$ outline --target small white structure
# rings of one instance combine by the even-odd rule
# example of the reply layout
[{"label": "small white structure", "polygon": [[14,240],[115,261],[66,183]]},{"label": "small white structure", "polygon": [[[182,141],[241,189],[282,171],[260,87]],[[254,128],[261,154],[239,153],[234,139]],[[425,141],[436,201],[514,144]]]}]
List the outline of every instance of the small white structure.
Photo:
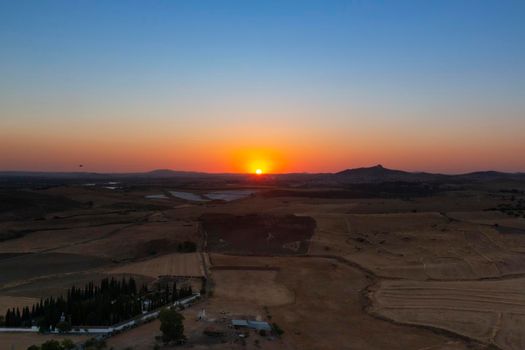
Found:
[{"label": "small white structure", "polygon": [[205,320],[206,318],[206,314],[205,309],[203,309],[198,313],[197,320]]}]

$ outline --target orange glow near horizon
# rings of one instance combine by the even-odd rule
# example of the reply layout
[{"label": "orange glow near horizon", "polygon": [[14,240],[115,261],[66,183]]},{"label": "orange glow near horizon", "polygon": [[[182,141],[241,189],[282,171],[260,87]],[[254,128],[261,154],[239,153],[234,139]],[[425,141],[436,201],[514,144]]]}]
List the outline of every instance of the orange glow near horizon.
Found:
[{"label": "orange glow near horizon", "polygon": [[[199,142],[183,136],[173,137],[162,130],[152,134],[142,133],[140,129],[106,128],[112,131],[111,135],[100,132],[96,134],[87,126],[82,129],[85,133],[68,132],[66,126],[72,129],[71,125],[56,125],[52,128],[43,125],[37,130],[18,130],[10,133],[0,130],[0,170],[119,172],[138,172],[167,168],[175,170],[254,174],[259,168],[263,174],[271,174],[297,172],[333,172],[350,168],[380,164],[390,168],[414,171],[456,173],[492,169],[511,172],[524,170],[521,159],[514,156],[523,151],[523,143],[512,142],[518,135],[500,141],[496,134],[490,140],[481,133],[464,138],[444,132],[436,133],[433,137],[434,143],[430,144],[423,141],[431,136],[424,134],[392,134],[385,130],[375,130],[373,135],[347,132],[341,135],[338,130],[318,131],[315,135],[301,130],[285,133],[283,128],[274,133],[270,128],[240,127],[222,131],[216,128],[214,134],[199,134],[206,141]],[[78,164],[84,164],[80,170]],[[492,147],[497,142],[498,147]]]},{"label": "orange glow near horizon", "polygon": [[255,174],[259,175],[264,174],[281,172],[286,169],[286,163],[285,159],[281,153],[269,148],[243,148],[234,150],[230,154],[231,167],[235,172]]}]

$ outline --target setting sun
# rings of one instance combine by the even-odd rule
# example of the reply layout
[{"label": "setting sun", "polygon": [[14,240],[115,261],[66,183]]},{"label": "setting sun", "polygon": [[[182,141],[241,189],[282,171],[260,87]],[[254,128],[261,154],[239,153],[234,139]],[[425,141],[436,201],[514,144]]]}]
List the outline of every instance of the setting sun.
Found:
[{"label": "setting sun", "polygon": [[258,175],[261,175],[263,173],[262,170],[263,169],[256,169],[255,173]]}]

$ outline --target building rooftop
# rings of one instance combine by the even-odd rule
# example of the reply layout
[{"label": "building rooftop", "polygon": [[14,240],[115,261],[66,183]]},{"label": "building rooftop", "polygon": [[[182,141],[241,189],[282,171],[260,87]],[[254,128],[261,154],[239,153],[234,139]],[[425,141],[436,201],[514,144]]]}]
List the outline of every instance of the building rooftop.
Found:
[{"label": "building rooftop", "polygon": [[264,321],[248,321],[248,325],[251,329],[252,328],[259,330],[271,330],[271,327],[269,323]]},{"label": "building rooftop", "polygon": [[247,320],[233,319],[231,322],[233,326],[239,326],[248,327],[248,322]]},{"label": "building rooftop", "polygon": [[236,327],[245,327],[253,329],[262,330],[271,330],[271,326],[268,322],[262,321],[256,321],[237,319],[233,319],[231,322],[232,325]]}]

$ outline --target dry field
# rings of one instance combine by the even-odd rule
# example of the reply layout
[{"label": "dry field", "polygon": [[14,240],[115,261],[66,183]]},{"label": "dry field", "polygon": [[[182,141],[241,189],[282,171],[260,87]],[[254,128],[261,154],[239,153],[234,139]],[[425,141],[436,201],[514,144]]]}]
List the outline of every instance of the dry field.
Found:
[{"label": "dry field", "polygon": [[155,321],[145,324],[110,338],[107,342],[108,347],[117,350],[123,350],[131,347],[134,350],[152,350],[156,342],[155,336],[161,336],[160,327],[160,320],[155,320]]},{"label": "dry field", "polygon": [[2,333],[0,336],[0,349],[4,350],[26,350],[29,346],[34,345],[39,345],[43,343],[48,340],[54,339],[60,341],[66,338],[70,339],[76,343],[80,343],[85,341],[90,338],[87,336],[76,336],[54,335],[47,335],[28,333],[21,334],[9,333]]},{"label": "dry field", "polygon": [[[525,235],[519,233],[525,228],[525,220],[487,209],[510,203],[495,184],[481,191],[470,188],[414,198],[363,198],[279,197],[264,196],[264,190],[242,201],[190,203],[173,198],[166,200],[147,200],[144,195],[163,192],[165,187],[145,186],[123,190],[112,190],[74,186],[53,187],[39,192],[45,195],[66,197],[77,203],[68,210],[62,207],[71,202],[56,199],[58,211],[38,211],[38,220],[0,221],[0,232],[24,231],[25,236],[0,243],[0,308],[20,306],[42,296],[59,295],[72,285],[78,286],[109,276],[134,275],[139,282],[147,282],[164,275],[200,276],[204,274],[200,254],[176,254],[178,243],[188,240],[199,243],[202,238],[198,228],[202,218],[219,214],[219,221],[208,221],[208,247],[210,252],[212,296],[184,312],[190,348],[199,349],[238,349],[469,350],[496,348],[514,350],[525,348],[525,281]],[[250,336],[245,345],[228,340],[224,343],[202,336],[205,323],[195,321],[196,315],[203,307],[213,318],[240,316],[270,318],[286,331],[281,341],[270,341]],[[159,322],[152,322],[114,337],[108,343],[116,349],[152,350]],[[12,343],[24,350],[28,345],[45,341],[41,335],[0,335],[0,349],[9,349]],[[292,215],[300,219],[282,220]]]},{"label": "dry field", "polygon": [[453,212],[447,213],[448,216],[459,221],[463,221],[485,225],[493,226],[498,225],[498,226],[522,229],[525,229],[525,218],[521,217],[517,218],[508,215],[499,211],[465,211],[463,212]]},{"label": "dry field", "polygon": [[241,270],[213,270],[213,279],[216,286],[214,290],[214,294],[217,298],[241,301],[258,304],[258,305],[275,306],[288,304],[294,302],[294,293],[284,286],[283,284],[276,281],[278,271],[250,270],[243,271]]},{"label": "dry field", "polygon": [[187,240],[196,242],[199,237],[197,231],[197,224],[183,221],[171,221],[167,222],[150,222],[135,224],[130,224],[106,237],[84,243],[72,245],[59,250],[62,252],[89,255],[106,258],[119,261],[123,260],[138,259],[153,256],[157,254],[175,252],[179,243]]},{"label": "dry field", "polygon": [[[407,331],[404,327],[369,316],[364,309],[365,302],[360,292],[372,281],[363,272],[333,259],[298,257],[265,258],[261,257],[240,257],[212,254],[211,259],[214,266],[234,266],[279,267],[280,271],[265,275],[265,279],[271,278],[271,284],[255,298],[242,299],[244,294],[249,288],[243,282],[234,282],[254,280],[255,287],[261,283],[254,277],[246,278],[246,270],[228,271],[228,276],[219,276],[215,280],[216,271],[211,272],[218,290],[208,302],[218,310],[232,312],[242,302],[259,307],[263,317],[271,316],[271,320],[285,330],[283,341],[288,349],[400,349],[467,349],[463,342],[439,335],[427,330],[414,328]],[[284,304],[282,293],[283,287],[295,297]],[[239,290],[238,299],[232,294],[221,292],[230,288]],[[257,277],[262,271],[254,270],[252,274]],[[219,270],[219,274],[226,272]],[[396,342],[391,342],[394,337]],[[474,350],[476,345],[472,344]]]},{"label": "dry field", "polygon": [[88,270],[96,269],[109,264],[110,262],[104,259],[86,256],[60,253],[45,253],[41,254],[27,254],[12,258],[0,260],[0,288],[4,288],[48,276],[54,276],[75,273]]},{"label": "dry field", "polygon": [[17,236],[14,237],[21,237],[29,235],[36,232],[45,231],[65,231],[66,235],[68,230],[80,228],[100,228],[109,225],[116,225],[120,224],[124,225],[144,221],[150,213],[143,211],[123,211],[107,210],[103,212],[95,211],[95,213],[89,213],[84,210],[80,212],[76,211],[70,211],[62,213],[54,213],[38,219],[28,220],[4,221],[0,226],[1,238],[9,234]]},{"label": "dry field", "polygon": [[315,218],[318,226],[311,242],[309,253],[315,255],[332,255],[343,256],[380,276],[424,280],[428,279],[439,280],[474,279],[493,277],[508,276],[525,273],[525,257],[522,253],[525,236],[512,234],[502,235],[494,227],[450,219],[448,215],[436,212],[424,213],[380,214],[318,214],[314,212],[305,212]]},{"label": "dry field", "polygon": [[22,308],[27,306],[30,307],[35,303],[39,301],[39,299],[35,298],[22,297],[6,296],[2,295],[0,298],[0,315],[5,315],[6,311],[13,308],[18,308],[22,311]]},{"label": "dry field", "polygon": [[392,281],[382,281],[372,289],[369,295],[372,302],[371,312],[402,323],[421,325],[444,329],[486,343],[493,344],[504,350],[516,350],[525,348],[525,295],[525,279],[520,278],[497,281],[441,282]]},{"label": "dry field", "polygon": [[201,257],[199,253],[178,253],[163,256],[139,262],[123,265],[107,271],[109,274],[131,274],[147,276],[157,278],[160,276],[176,276],[199,277],[204,276]]},{"label": "dry field", "polygon": [[[298,257],[284,257],[276,258],[231,256],[212,254],[211,259],[214,267],[237,266],[238,270],[213,269],[214,292],[212,297],[184,311],[186,332],[189,339],[188,346],[195,349],[342,349],[366,350],[379,349],[405,350],[410,349],[454,350],[483,349],[479,345],[443,335],[421,328],[407,327],[373,317],[365,311],[366,300],[361,293],[372,281],[365,273],[333,259]],[[254,334],[248,338],[245,345],[229,340],[223,343],[202,336],[202,331],[208,322],[196,321],[197,312],[204,308],[209,317],[218,319],[222,317],[261,317],[277,323],[286,333],[281,340],[268,341]],[[139,327],[109,340],[109,345],[120,350],[132,345],[134,350],[151,350],[154,344],[154,337],[159,334],[157,321]]]},{"label": "dry field", "polygon": [[4,253],[9,252],[37,252],[64,249],[71,246],[82,244],[85,242],[101,239],[108,236],[125,227],[127,225],[121,224],[109,225],[92,227],[76,228],[72,228],[57,230],[45,230],[34,232],[17,239],[8,240],[0,244],[0,252]]}]

